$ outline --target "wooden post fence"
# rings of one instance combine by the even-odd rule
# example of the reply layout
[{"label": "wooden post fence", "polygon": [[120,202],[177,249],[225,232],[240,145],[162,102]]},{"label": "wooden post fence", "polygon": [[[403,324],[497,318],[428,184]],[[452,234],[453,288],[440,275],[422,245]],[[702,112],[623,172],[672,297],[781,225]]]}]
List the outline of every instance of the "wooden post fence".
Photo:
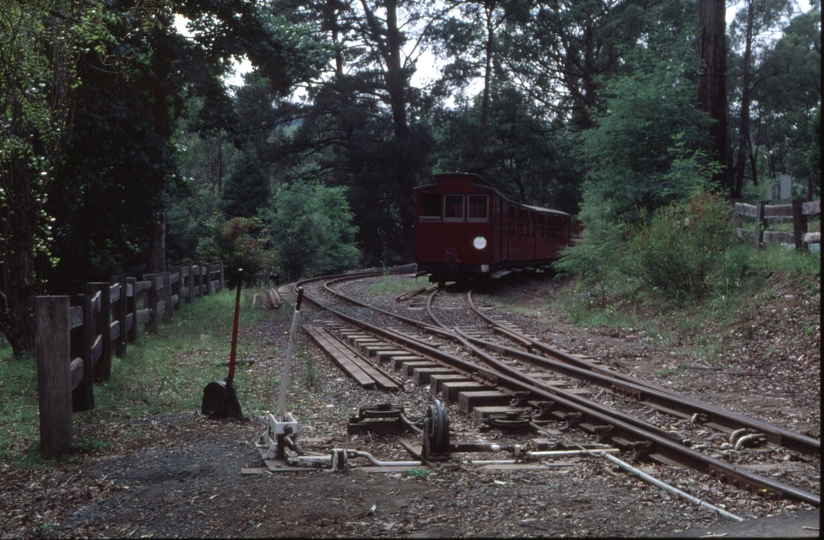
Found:
[{"label": "wooden post fence", "polygon": [[146,274],[141,282],[133,277],[112,277],[110,282],[88,282],[84,295],[66,296],[36,296],[37,333],[36,337],[40,423],[40,451],[49,456],[71,451],[73,434],[72,412],[94,409],[94,383],[110,380],[113,355],[125,359],[127,343],[135,344],[140,329],[154,333],[158,332],[158,318],[171,322],[174,310],[181,308],[181,299],[191,302],[195,297],[225,289],[223,263],[208,266],[194,264],[157,274]]},{"label": "wooden post fence", "polygon": [[72,416],[72,404],[73,372],[82,372],[82,366],[74,362],[65,361],[70,357],[70,302],[68,296],[43,297],[36,297],[36,314],[38,325],[44,323],[49,325],[50,332],[37,332],[37,357],[40,431],[40,449],[45,455],[61,454],[71,450],[73,433]]},{"label": "wooden post fence", "polygon": [[[820,200],[805,202],[797,198],[792,204],[776,205],[768,205],[762,200],[756,205],[740,203],[735,203],[735,212],[740,215],[754,218],[755,222],[754,241],[755,248],[759,248],[765,243],[781,243],[794,244],[797,250],[805,250],[810,243],[820,243],[821,230],[809,232],[808,227],[809,217],[820,214]],[[769,231],[769,220],[776,218],[793,218],[793,231]],[[749,232],[738,227],[737,234],[740,238]]]}]

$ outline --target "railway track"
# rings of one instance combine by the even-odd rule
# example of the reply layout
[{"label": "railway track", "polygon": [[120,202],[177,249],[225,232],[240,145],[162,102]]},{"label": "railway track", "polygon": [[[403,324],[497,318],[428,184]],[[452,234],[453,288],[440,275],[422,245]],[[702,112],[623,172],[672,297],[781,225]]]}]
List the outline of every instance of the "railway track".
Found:
[{"label": "railway track", "polygon": [[[747,452],[750,445],[788,451],[802,459],[815,460],[820,452],[820,441],[678,394],[666,388],[616,372],[584,358],[551,347],[484,313],[475,303],[471,294],[463,295],[430,293],[423,302],[418,295],[415,318],[376,308],[335,289],[342,282],[382,275],[378,272],[303,283],[307,288],[306,300],[336,315],[342,323],[312,330],[338,342],[334,347],[344,356],[347,343],[373,371],[372,379],[364,375],[363,382],[391,392],[405,387],[397,375],[398,370],[413,379],[416,385],[428,383],[432,392],[458,402],[458,409],[493,427],[526,422],[533,425],[558,425],[561,431],[579,430],[631,453],[633,459],[687,467],[734,486],[771,499],[787,498],[820,507],[820,495],[779,481],[724,459],[734,449],[736,454]],[[690,433],[660,427],[643,416],[665,416],[675,420]],[[696,440],[707,440],[706,431],[711,439],[721,438],[730,452],[720,454],[711,444],[696,444]],[[524,410],[529,410],[528,420],[506,408],[513,401]],[[468,322],[464,313],[471,308],[476,319]],[[588,397],[597,392],[608,399],[597,401]]]}]

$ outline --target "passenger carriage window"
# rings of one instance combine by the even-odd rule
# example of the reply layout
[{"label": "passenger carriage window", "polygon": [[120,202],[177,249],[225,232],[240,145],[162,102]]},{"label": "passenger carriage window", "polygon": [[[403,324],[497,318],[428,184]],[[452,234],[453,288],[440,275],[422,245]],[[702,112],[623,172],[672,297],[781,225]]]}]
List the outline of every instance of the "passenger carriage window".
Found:
[{"label": "passenger carriage window", "polygon": [[447,221],[462,221],[464,218],[464,195],[445,195],[444,220]]},{"label": "passenger carriage window", "polygon": [[479,222],[483,222],[488,221],[489,216],[488,211],[488,195],[468,195],[468,221]]},{"label": "passenger carriage window", "polygon": [[425,193],[420,194],[420,221],[440,221],[441,217],[441,194]]}]

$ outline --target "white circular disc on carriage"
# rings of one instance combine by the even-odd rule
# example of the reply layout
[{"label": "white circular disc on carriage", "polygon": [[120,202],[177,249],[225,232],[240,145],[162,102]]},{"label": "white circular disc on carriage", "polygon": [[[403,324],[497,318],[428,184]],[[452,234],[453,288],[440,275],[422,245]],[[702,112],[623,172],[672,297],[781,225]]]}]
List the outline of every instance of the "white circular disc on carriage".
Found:
[{"label": "white circular disc on carriage", "polygon": [[487,241],[485,237],[481,236],[477,236],[473,241],[473,245],[476,249],[481,250],[485,248],[487,244]]}]

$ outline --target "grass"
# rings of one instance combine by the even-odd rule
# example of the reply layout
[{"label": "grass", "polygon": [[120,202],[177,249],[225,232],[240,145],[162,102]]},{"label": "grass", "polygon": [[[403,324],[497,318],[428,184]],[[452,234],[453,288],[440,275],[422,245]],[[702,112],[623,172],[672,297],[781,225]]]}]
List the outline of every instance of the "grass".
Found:
[{"label": "grass", "polygon": [[754,268],[767,272],[780,273],[795,276],[811,276],[820,275],[820,268],[821,258],[819,253],[805,252],[796,251],[794,247],[789,247],[778,244],[766,244],[764,248],[758,252],[758,255],[751,258],[751,262]]},{"label": "grass", "polygon": [[403,471],[403,476],[405,477],[423,479],[428,478],[430,471],[429,469],[421,467],[417,467]]},{"label": "grass", "polygon": [[[125,358],[112,358],[111,380],[94,386],[95,409],[73,414],[74,444],[76,448],[93,450],[105,448],[115,443],[114,439],[102,439],[89,433],[98,433],[100,425],[113,427],[103,431],[120,441],[139,436],[139,433],[115,428],[129,418],[168,413],[200,410],[204,386],[211,381],[224,379],[228,373],[227,362],[230,355],[235,296],[234,291],[222,291],[210,296],[196,299],[192,304],[184,303],[169,323],[161,323],[157,334],[140,334],[135,344],[128,345]],[[0,435],[0,460],[18,467],[44,466],[52,461],[39,457],[39,431],[36,357],[14,358],[5,340],[0,345]],[[239,327],[253,326],[273,316],[271,311],[251,308],[253,290],[242,292]],[[248,354],[251,346],[239,342],[236,358],[241,359]]]},{"label": "grass", "polygon": [[429,284],[425,281],[419,281],[418,278],[411,280],[405,277],[395,277],[386,273],[382,279],[369,287],[369,292],[373,295],[388,295],[397,296],[404,293],[424,287]]},{"label": "grass", "polygon": [[[704,298],[668,298],[630,278],[614,274],[606,293],[594,289],[581,280],[573,280],[556,295],[561,312],[568,321],[579,326],[589,327],[594,326],[642,328],[650,336],[644,340],[669,347],[683,340],[686,354],[713,367],[723,362],[721,339],[731,337],[720,329],[737,324],[743,314],[758,309],[761,304],[774,298],[785,283],[803,284],[812,299],[820,295],[820,255],[816,253],[802,252],[776,244],[770,244],[758,251],[746,247],[736,252],[736,256],[744,258],[744,273],[716,287]],[[817,331],[810,324],[798,330],[810,335]],[[747,340],[746,328],[734,339]]]}]

